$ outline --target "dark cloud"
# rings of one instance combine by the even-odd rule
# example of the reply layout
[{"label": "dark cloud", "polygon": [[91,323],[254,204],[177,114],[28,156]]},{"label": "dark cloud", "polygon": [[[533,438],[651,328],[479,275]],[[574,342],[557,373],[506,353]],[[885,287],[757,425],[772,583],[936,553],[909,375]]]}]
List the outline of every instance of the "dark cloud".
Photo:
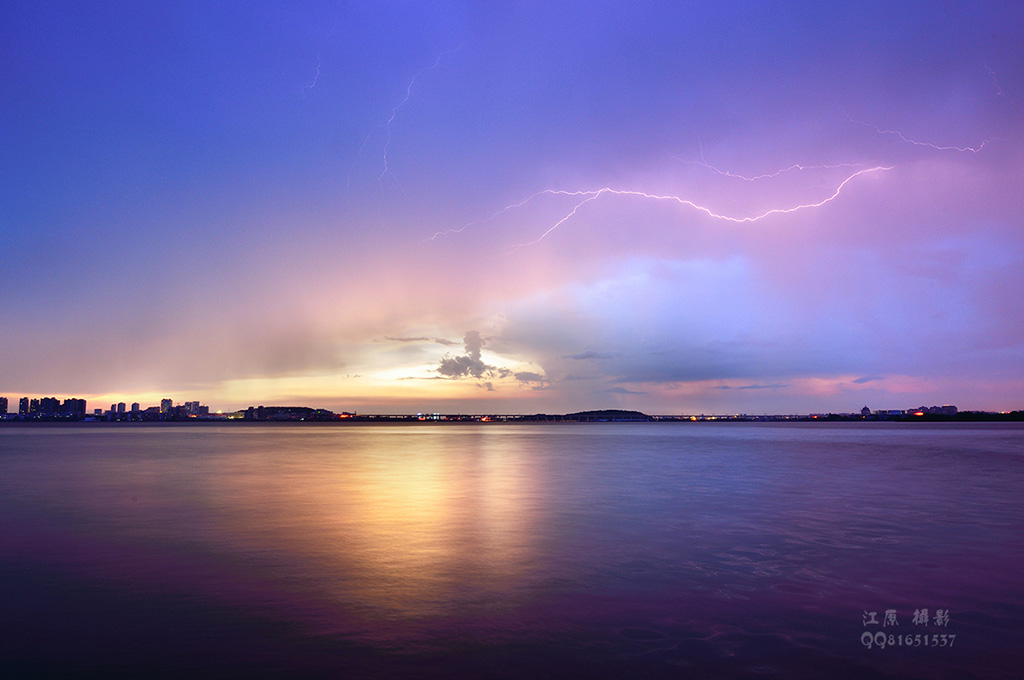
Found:
[{"label": "dark cloud", "polygon": [[545,382],[545,377],[535,372],[522,371],[524,372],[515,372],[514,377],[520,382],[527,383],[536,382],[540,383]]},{"label": "dark cloud", "polygon": [[447,346],[458,346],[458,342],[442,338],[418,337],[399,337],[385,336],[384,340],[394,342],[406,343],[425,342],[431,342]]},{"label": "dark cloud", "polygon": [[632,391],[622,387],[615,387],[600,391],[601,393],[610,394],[635,395],[641,395],[646,394],[646,392],[636,391]]},{"label": "dark cloud", "polygon": [[775,389],[787,387],[789,386],[786,384],[782,384],[777,383],[773,384],[755,384],[745,385],[735,388],[741,390],[750,390],[771,389]]},{"label": "dark cloud", "polygon": [[578,360],[605,359],[611,359],[619,355],[611,353],[596,352],[594,351],[588,350],[581,353],[566,355],[562,358]]},{"label": "dark cloud", "polygon": [[442,376],[454,379],[466,377],[473,377],[479,379],[486,376],[505,377],[511,373],[506,369],[499,369],[484,363],[481,357],[481,351],[485,342],[478,331],[467,331],[464,337],[465,354],[453,357],[446,355],[441,361],[437,369]]},{"label": "dark cloud", "polygon": [[867,376],[859,378],[852,381],[853,383],[858,384],[862,384],[875,381],[883,380],[883,377],[879,376]]}]

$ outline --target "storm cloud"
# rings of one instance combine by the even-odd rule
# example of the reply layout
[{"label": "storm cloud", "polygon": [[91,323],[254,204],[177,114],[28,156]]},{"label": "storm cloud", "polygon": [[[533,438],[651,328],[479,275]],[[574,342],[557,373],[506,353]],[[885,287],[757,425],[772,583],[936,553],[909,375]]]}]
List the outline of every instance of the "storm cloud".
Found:
[{"label": "storm cloud", "polygon": [[442,358],[436,370],[444,377],[455,379],[470,377],[478,379],[485,377],[507,377],[511,371],[486,364],[481,357],[481,352],[485,342],[478,331],[473,330],[465,332],[464,341],[465,354],[454,356],[447,355]]}]

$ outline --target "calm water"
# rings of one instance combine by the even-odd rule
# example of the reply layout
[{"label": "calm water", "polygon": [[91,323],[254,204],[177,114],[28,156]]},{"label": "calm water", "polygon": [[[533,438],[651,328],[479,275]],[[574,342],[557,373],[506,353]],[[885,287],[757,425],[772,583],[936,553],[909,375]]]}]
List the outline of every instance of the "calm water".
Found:
[{"label": "calm water", "polygon": [[[0,435],[0,676],[27,676],[620,677],[711,678],[1019,678],[1024,664],[1020,633],[1024,607],[1024,427],[1011,425],[562,424],[379,426],[4,426]],[[885,624],[885,610],[895,610],[897,626]],[[912,621],[927,608],[928,626]]]}]

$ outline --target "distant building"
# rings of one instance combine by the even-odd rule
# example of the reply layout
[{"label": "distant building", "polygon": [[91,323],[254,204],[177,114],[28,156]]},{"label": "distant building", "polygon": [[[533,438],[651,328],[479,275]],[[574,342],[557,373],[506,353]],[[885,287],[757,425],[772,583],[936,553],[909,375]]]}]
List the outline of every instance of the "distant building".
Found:
[{"label": "distant building", "polygon": [[922,406],[917,409],[912,409],[908,411],[909,414],[916,415],[939,415],[952,417],[956,415],[958,411],[957,407],[954,405],[944,405],[942,406],[936,406],[928,407]]},{"label": "distant building", "polygon": [[861,410],[861,415],[863,418],[867,418],[871,415],[871,411],[868,406],[865,405]]},{"label": "distant building", "polygon": [[[47,420],[80,420],[86,416],[86,404],[85,400],[74,398],[67,398],[62,401],[55,397],[45,397],[31,400],[27,397],[22,397],[19,401],[17,419]],[[0,418],[16,419],[14,414],[8,414],[8,399],[0,396]]]},{"label": "distant building", "polygon": [[69,398],[64,400],[61,406],[61,416],[68,419],[77,420],[84,418],[86,416],[87,402],[83,399],[73,398]]},{"label": "distant building", "polygon": [[54,397],[46,397],[39,400],[39,404],[37,410],[37,415],[41,417],[51,417],[57,415],[60,410],[60,401]]},{"label": "distant building", "polygon": [[160,406],[160,412],[165,415],[169,415],[173,405],[172,399],[162,399]]}]

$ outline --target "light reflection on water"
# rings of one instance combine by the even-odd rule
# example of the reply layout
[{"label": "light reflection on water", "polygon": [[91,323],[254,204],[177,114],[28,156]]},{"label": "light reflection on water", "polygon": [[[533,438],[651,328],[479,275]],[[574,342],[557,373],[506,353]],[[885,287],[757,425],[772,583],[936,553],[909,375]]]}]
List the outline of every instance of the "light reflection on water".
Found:
[{"label": "light reflection on water", "polygon": [[[71,581],[99,584],[115,597],[168,595],[197,608],[223,606],[298,628],[304,635],[444,658],[472,649],[509,649],[571,664],[594,659],[709,677],[796,676],[800,665],[927,678],[941,661],[970,677],[1006,677],[1021,655],[1004,644],[1024,609],[1021,483],[1024,477],[1024,428],[1009,426],[793,426],[656,424],[410,425],[404,426],[19,427],[0,430],[0,505],[6,529],[0,541],[4,564],[52,570]],[[949,607],[966,644],[952,655],[872,655],[858,645],[863,609]]]}]

